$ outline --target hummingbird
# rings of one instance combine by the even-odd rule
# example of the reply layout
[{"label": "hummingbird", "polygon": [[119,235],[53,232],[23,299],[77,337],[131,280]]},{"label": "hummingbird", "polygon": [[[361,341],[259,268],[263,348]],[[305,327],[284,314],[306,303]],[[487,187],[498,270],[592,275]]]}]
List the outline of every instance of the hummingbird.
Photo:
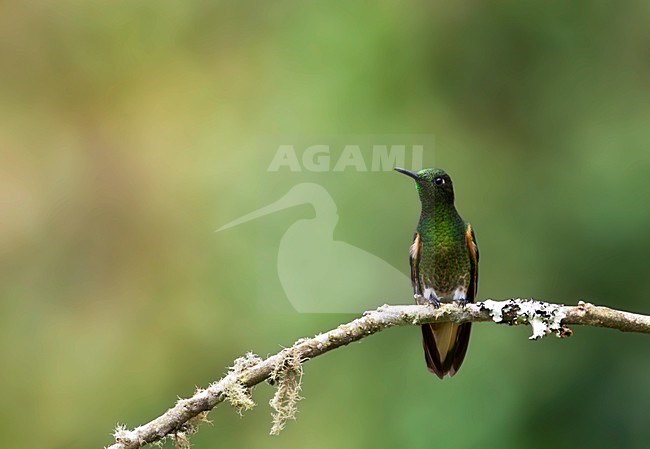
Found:
[{"label": "hummingbird", "polygon": [[[451,177],[444,171],[435,167],[414,172],[401,168],[394,169],[414,179],[421,203],[421,213],[409,254],[412,283],[416,304],[430,304],[437,308],[442,303],[458,301],[463,306],[468,302],[473,303],[477,293],[479,252],[474,232],[470,224],[461,218],[454,205],[454,193]],[[468,347],[472,323],[432,323],[421,325],[425,358],[428,369],[442,380],[446,375],[453,376],[458,371],[464,359]]]}]

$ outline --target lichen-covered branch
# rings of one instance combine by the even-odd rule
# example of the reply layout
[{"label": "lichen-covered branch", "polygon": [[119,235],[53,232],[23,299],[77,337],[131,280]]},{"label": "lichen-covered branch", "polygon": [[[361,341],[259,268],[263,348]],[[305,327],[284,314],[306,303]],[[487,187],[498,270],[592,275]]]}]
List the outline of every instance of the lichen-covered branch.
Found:
[{"label": "lichen-covered branch", "polygon": [[178,447],[187,447],[187,436],[196,431],[198,424],[206,419],[206,413],[226,399],[240,412],[254,406],[251,396],[251,388],[267,379],[272,383],[278,383],[278,391],[271,403],[275,411],[272,433],[280,432],[286,419],[293,418],[296,402],[299,398],[301,363],[390,327],[438,322],[479,322],[492,321],[511,325],[520,324],[530,324],[533,330],[532,339],[536,339],[552,332],[560,337],[571,335],[568,325],[581,325],[611,328],[626,332],[650,333],[650,317],[611,309],[581,302],[576,306],[566,306],[530,300],[513,299],[505,301],[487,301],[462,307],[455,304],[444,304],[439,308],[420,305],[389,306],[384,305],[334,329],[311,338],[300,339],[291,346],[265,359],[249,354],[236,360],[234,365],[224,377],[207,388],[198,390],[192,397],[179,400],[176,405],[157,418],[132,430],[120,426],[114,431],[115,443],[107,449],[134,449],[171,437]]}]

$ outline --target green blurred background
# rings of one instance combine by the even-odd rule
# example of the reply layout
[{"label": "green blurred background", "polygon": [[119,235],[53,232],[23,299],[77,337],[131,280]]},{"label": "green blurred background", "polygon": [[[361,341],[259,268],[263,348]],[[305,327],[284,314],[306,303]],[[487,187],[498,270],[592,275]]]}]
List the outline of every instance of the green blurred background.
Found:
[{"label": "green blurred background", "polygon": [[[0,6],[0,225],[1,271],[0,348],[2,389],[0,431],[8,447],[79,448],[108,446],[114,424],[138,425],[160,414],[178,398],[220,377],[232,360],[248,350],[263,355],[353,318],[349,315],[298,314],[289,306],[272,266],[282,234],[294,221],[314,215],[305,205],[249,223],[228,234],[213,232],[224,223],[275,200],[300,181],[323,183],[336,200],[340,220],[334,236],[379,256],[407,273],[406,253],[419,212],[413,184],[393,173],[267,173],[272,154],[258,146],[260,136],[434,134],[437,147],[425,154],[425,164],[443,167],[454,176],[459,212],[475,226],[481,251],[480,298],[528,297],[572,304],[581,299],[649,314],[650,136],[650,9],[647,2],[557,1],[435,2],[272,2],[66,1],[56,2],[3,2]],[[650,339],[603,329],[575,328],[574,338],[528,342],[529,329],[476,324],[465,364],[456,377],[441,382],[426,371],[417,327],[393,329],[307,363],[298,417],[279,437],[269,437],[271,387],[263,384],[254,391],[258,407],[241,418],[227,406],[219,407],[192,441],[195,447],[347,447],[533,447],[647,448],[650,441]],[[254,260],[269,260],[270,283],[260,287]],[[257,249],[260,237],[272,248]],[[401,301],[411,302],[408,287]]]}]

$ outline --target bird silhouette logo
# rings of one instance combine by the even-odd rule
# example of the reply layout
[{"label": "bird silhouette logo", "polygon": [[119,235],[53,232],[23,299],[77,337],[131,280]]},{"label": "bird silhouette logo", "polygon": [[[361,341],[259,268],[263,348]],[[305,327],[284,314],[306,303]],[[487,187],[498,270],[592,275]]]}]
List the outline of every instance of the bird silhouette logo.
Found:
[{"label": "bird silhouette logo", "polygon": [[313,218],[296,220],[281,237],[277,259],[277,271],[280,282],[288,300],[295,310],[302,313],[359,313],[405,296],[410,287],[410,280],[406,275],[381,258],[359,247],[334,239],[334,231],[338,222],[337,206],[331,195],[323,186],[313,183],[301,183],[294,186],[280,199],[241,217],[219,228],[218,233],[273,213],[303,204],[311,204],[315,213]]}]

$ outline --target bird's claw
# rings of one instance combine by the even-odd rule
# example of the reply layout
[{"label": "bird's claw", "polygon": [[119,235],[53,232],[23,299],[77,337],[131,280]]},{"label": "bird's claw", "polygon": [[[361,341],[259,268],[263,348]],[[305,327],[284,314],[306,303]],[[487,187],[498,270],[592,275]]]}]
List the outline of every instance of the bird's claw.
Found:
[{"label": "bird's claw", "polygon": [[435,308],[439,308],[441,304],[441,303],[437,298],[433,297],[425,297],[421,295],[418,294],[414,295],[414,296],[416,304],[421,305],[431,305]]},{"label": "bird's claw", "polygon": [[436,308],[440,307],[440,303],[437,299],[433,298],[430,298],[422,296],[423,295],[416,294],[414,297],[416,304],[421,305],[432,305]]}]

